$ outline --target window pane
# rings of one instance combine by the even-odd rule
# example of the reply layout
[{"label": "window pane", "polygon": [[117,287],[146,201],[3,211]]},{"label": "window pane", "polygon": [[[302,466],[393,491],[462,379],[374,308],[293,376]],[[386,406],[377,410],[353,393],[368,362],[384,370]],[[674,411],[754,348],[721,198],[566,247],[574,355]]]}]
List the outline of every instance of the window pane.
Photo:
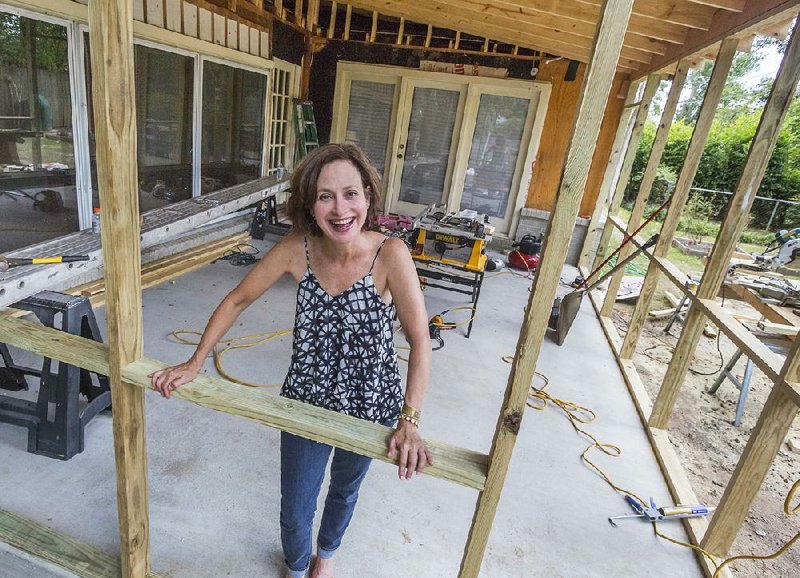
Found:
[{"label": "window pane", "polygon": [[74,153],[72,135],[72,109],[70,93],[66,27],[0,12],[0,253],[64,235],[78,230],[78,215],[74,168]]},{"label": "window pane", "polygon": [[280,167],[288,168],[290,164],[290,151],[287,146],[289,141],[289,131],[293,128],[290,122],[291,106],[291,75],[289,71],[274,68],[272,75],[273,82],[272,93],[272,108],[270,149],[269,158],[268,174],[272,174]]},{"label": "window pane", "polygon": [[384,175],[387,144],[394,97],[395,85],[382,83],[363,81],[352,81],[350,91],[348,119],[345,142],[359,145],[365,152],[376,168],[380,175]]},{"label": "window pane", "polygon": [[529,104],[528,99],[482,94],[480,102],[461,204],[461,209],[472,209],[490,216],[504,218],[510,195],[510,191],[520,149],[521,140]]},{"label": "window pane", "polygon": [[401,201],[427,205],[441,202],[444,192],[447,168],[460,93],[452,90],[425,88],[415,88],[409,125],[408,137],[399,197]]},{"label": "window pane", "polygon": [[[136,109],[137,162],[139,185],[139,213],[192,197],[192,115],[193,63],[192,58],[138,45],[134,45]],[[89,124],[89,141],[93,198],[93,207],[99,206],[94,125],[94,117],[90,97]],[[92,82],[88,35],[84,35],[86,45],[85,64],[87,75],[87,94],[91,96]]]},{"label": "window pane", "polygon": [[134,49],[137,117],[137,152],[138,160],[140,213],[170,203],[190,198],[192,194],[192,118],[193,62],[192,58],[152,48],[136,45]]},{"label": "window pane", "polygon": [[205,62],[203,76],[202,147],[202,165],[201,170],[203,194],[256,179],[261,175],[262,150],[264,131],[264,109],[266,93],[266,76],[252,72],[211,62]]}]

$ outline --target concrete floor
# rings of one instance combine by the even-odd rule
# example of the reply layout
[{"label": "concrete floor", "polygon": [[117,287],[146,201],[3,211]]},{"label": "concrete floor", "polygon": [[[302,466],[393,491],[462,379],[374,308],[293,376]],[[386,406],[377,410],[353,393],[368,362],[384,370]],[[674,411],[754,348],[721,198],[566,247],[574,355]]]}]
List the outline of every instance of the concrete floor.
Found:
[{"label": "concrete floor", "polygon": [[[278,431],[177,400],[165,401],[150,391],[146,397],[152,564],[154,571],[173,578],[280,576]],[[701,577],[693,552],[656,539],[649,525],[634,519],[614,529],[607,522],[608,515],[630,513],[625,501],[579,460],[588,444],[552,406],[545,411],[526,411],[482,567],[484,577],[619,577],[636,576]],[[337,578],[456,576],[478,493],[425,475],[410,482],[397,480],[395,468],[375,462],[362,490],[359,506],[337,559]],[[445,348],[434,353],[430,388],[423,414],[424,436],[488,453],[510,367],[500,357],[514,352],[530,282],[521,276],[489,274],[485,280],[471,339],[458,330],[444,332]],[[65,462],[26,453],[26,430],[0,423],[0,506],[112,553],[118,552],[111,417],[104,413],[88,424],[85,451]],[[547,339],[537,368],[550,379],[550,394],[592,408],[599,417],[588,429],[601,440],[622,446],[623,456],[615,459],[595,454],[595,459],[618,484],[666,505],[672,501],[620,374],[587,299],[563,347]],[[200,330],[216,304],[247,270],[221,262],[144,292],[145,355],[171,363],[185,359],[192,350],[167,339],[171,330],[184,328]],[[226,369],[241,378],[262,383],[280,383],[288,366],[291,343],[287,337],[226,356]],[[243,335],[291,328],[295,286],[286,278],[242,316],[230,335]],[[6,546],[0,548],[0,577],[66,576]],[[425,292],[429,315],[465,303],[464,296],[431,288]],[[668,522],[661,529],[680,539],[687,539],[679,522]],[[215,372],[209,359],[206,371]]]}]

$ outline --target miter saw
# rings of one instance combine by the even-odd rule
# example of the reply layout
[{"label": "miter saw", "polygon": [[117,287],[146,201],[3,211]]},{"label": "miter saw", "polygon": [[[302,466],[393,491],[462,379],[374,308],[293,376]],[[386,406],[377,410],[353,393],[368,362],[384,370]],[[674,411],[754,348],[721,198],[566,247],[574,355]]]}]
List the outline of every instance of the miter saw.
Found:
[{"label": "miter saw", "polygon": [[[800,307],[800,287],[795,283],[772,272],[790,263],[800,256],[800,227],[777,232],[774,238],[767,246],[762,253],[753,255],[753,263],[734,263],[728,270],[728,282],[748,287],[756,291],[763,300],[781,305],[793,307]],[[763,272],[767,275],[758,275]]]},{"label": "miter saw", "polygon": [[743,269],[755,271],[768,271],[775,270],[792,262],[800,255],[800,227],[787,230],[782,230],[776,233],[774,238],[767,246],[762,253],[753,255],[754,263],[739,263],[732,265],[729,270],[729,274],[733,273],[738,269]]}]

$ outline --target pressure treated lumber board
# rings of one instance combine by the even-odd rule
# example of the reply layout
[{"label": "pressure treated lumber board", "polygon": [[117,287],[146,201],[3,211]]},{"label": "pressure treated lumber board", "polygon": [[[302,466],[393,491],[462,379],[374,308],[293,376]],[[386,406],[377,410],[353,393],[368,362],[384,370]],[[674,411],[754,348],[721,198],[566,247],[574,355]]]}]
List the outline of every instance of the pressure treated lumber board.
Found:
[{"label": "pressure treated lumber board", "polygon": [[132,4],[130,0],[116,2],[95,2],[89,13],[89,36],[92,40],[91,63],[93,112],[96,142],[97,180],[101,207],[106,213],[101,248],[108,294],[106,310],[106,338],[108,342],[108,378],[112,399],[112,426],[115,462],[121,574],[123,578],[139,578],[146,575],[150,568],[148,490],[145,431],[141,425],[144,420],[144,393],[122,381],[121,368],[142,356],[143,330],[140,276],[129,272],[141,269],[140,222],[138,199],[138,167],[131,160],[137,157]]},{"label": "pressure treated lumber board", "polygon": [[[261,200],[285,190],[289,187],[288,177],[279,182],[275,176],[269,176],[207,194],[197,200],[192,199],[176,203],[147,212],[141,225],[140,244],[142,248],[147,248],[190,232],[218,218],[243,209]],[[90,261],[64,264],[25,266],[12,269],[0,276],[0,309],[38,292],[51,289],[54,283],[67,283],[102,265],[100,246],[100,237],[85,230],[8,253],[7,257],[34,257],[58,255],[90,255]]]},{"label": "pressure treated lumber board", "polygon": [[[51,529],[11,512],[0,510],[0,540],[18,549],[51,562],[83,578],[108,578],[120,576],[121,572],[119,558],[60,532]],[[157,574],[148,571],[147,578],[160,578]]]},{"label": "pressure treated lumber board", "polygon": [[[201,406],[246,418],[304,437],[336,446],[389,463],[397,463],[386,456],[388,438],[393,429],[296,401],[283,398],[262,389],[248,387],[219,378],[200,375],[191,383],[179,388],[173,395]],[[106,345],[21,319],[2,317],[0,321],[0,332],[7,344],[102,374],[108,373],[108,349]],[[488,460],[485,454],[439,442],[426,440],[434,456],[435,464],[427,468],[424,473],[482,491],[485,484]],[[122,377],[127,382],[143,388],[150,388],[149,373],[167,366],[157,360],[143,358],[122,369]]]}]

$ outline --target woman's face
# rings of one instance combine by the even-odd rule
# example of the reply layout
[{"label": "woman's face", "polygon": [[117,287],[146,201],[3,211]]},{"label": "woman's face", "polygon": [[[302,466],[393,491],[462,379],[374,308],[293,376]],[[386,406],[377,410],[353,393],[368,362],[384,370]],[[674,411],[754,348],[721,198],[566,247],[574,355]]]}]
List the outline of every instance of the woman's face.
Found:
[{"label": "woman's face", "polygon": [[350,161],[338,160],[324,166],[320,173],[317,184],[316,200],[312,208],[312,215],[324,236],[335,242],[346,243],[357,238],[365,223],[370,200],[370,191],[364,189],[360,173]]}]

